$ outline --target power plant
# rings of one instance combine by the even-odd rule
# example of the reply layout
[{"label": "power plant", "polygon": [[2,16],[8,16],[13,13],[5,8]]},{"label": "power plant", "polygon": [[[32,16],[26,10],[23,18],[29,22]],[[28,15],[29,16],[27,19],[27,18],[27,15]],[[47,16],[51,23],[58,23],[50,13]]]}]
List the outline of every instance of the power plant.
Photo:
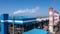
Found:
[{"label": "power plant", "polygon": [[[47,17],[43,18],[38,18],[34,17],[33,19],[33,17],[23,16],[9,16],[9,14],[0,14],[0,34],[46,34],[52,33],[55,34],[56,31],[54,31],[54,26],[56,26],[58,24],[59,20],[59,14],[56,10],[55,12],[51,6],[49,9],[49,17],[45,18]],[[38,32],[39,33],[37,33],[37,32]]]}]

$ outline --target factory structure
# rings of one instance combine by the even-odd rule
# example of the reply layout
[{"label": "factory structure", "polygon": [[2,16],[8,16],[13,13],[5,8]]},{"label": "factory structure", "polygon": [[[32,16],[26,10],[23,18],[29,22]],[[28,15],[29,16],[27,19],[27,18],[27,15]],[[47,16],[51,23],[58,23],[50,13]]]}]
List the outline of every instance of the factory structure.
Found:
[{"label": "factory structure", "polygon": [[54,26],[58,26],[57,25],[59,21],[59,14],[55,9],[54,11],[52,7],[50,7],[49,10],[49,31],[54,34],[55,34],[56,31],[54,31]]},{"label": "factory structure", "polygon": [[[44,20],[44,22],[42,21],[41,22],[38,22],[37,18],[28,17],[28,16],[10,16],[8,14],[2,14],[0,15],[0,32],[1,34],[31,34],[30,31],[33,32],[32,34],[34,33],[33,30],[40,29],[42,30],[43,29],[43,23],[45,22],[46,18],[45,19],[41,19]],[[43,30],[42,32],[46,30]],[[40,33],[40,31],[38,31]],[[48,19],[47,20],[48,20]],[[32,30],[32,31],[31,30]],[[46,32],[47,32],[47,31]]]},{"label": "factory structure", "polygon": [[[0,34],[33,34],[33,33],[36,34],[36,32],[39,32],[39,33],[37,33],[37,34],[40,34],[41,33],[41,34],[44,34],[45,33],[45,34],[48,34],[48,32],[55,33],[56,31],[54,31],[54,26],[56,26],[58,24],[59,21],[59,13],[56,10],[53,10],[53,8],[52,7],[49,8],[49,17],[46,18],[32,18],[32,17],[28,17],[28,16],[9,16],[9,14],[0,14]],[[44,33],[41,33],[41,32],[44,32]],[[37,31],[35,31],[37,29]],[[33,30],[34,30],[34,33]],[[38,30],[40,30],[38,31]],[[43,30],[43,31],[42,31]],[[40,31],[41,31],[41,32]]]},{"label": "factory structure", "polygon": [[[7,14],[3,14],[1,15],[0,16],[1,20],[0,21],[0,30],[1,28],[0,33],[3,34],[22,34],[22,32],[23,32],[33,28],[33,26],[33,25],[35,22],[35,18],[25,17],[27,16],[21,17],[23,16],[14,16],[12,17]],[[33,24],[32,23],[33,21]],[[32,28],[31,28],[31,27],[32,27]]]}]

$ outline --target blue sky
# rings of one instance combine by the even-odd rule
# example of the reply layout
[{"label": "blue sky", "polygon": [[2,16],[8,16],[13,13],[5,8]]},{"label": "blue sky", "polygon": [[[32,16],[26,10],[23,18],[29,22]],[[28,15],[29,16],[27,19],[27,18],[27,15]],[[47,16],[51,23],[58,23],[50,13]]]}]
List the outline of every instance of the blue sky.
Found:
[{"label": "blue sky", "polygon": [[[49,10],[48,10],[50,6],[52,6],[54,10],[58,11],[60,14],[60,0],[54,0],[56,1],[52,0],[0,0],[0,14],[5,13],[7,13],[11,15],[15,15],[26,16],[48,16],[48,14]],[[15,12],[16,14],[14,14]],[[17,12],[18,13],[16,13],[16,12]]]}]

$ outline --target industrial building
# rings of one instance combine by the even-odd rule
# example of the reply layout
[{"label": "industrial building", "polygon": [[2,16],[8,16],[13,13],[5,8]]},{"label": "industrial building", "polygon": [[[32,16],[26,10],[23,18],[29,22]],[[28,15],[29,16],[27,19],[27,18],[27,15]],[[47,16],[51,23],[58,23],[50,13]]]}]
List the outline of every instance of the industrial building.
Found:
[{"label": "industrial building", "polygon": [[[10,16],[7,14],[0,14],[0,34],[43,34],[47,34],[48,32],[44,30],[42,30],[43,28],[43,24],[41,24],[44,22],[41,22],[41,23],[36,21],[36,18],[34,18],[26,16]],[[39,25],[40,28],[38,28]],[[37,33],[37,32],[38,32],[39,33]],[[43,32],[45,33],[42,33]]]},{"label": "industrial building", "polygon": [[[54,11],[54,15],[53,15],[53,8],[52,7],[49,8],[49,18],[42,18],[40,19],[40,18],[33,18],[33,17],[29,17],[29,16],[9,16],[9,14],[0,14],[0,34],[48,34],[50,32],[50,33],[54,33],[55,34],[59,30],[59,27],[57,25],[59,21],[59,13],[57,11]],[[55,16],[53,17],[53,16]],[[56,26],[57,26],[57,27]],[[58,28],[58,29],[57,28]]]}]

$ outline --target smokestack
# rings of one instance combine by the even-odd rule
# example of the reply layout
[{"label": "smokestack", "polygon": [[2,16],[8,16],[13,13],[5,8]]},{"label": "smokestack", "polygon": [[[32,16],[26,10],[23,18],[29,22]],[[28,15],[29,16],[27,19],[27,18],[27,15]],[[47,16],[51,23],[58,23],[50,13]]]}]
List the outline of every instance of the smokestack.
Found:
[{"label": "smokestack", "polygon": [[59,13],[56,11],[54,11],[54,25],[57,25],[59,21]]},{"label": "smokestack", "polygon": [[51,6],[49,9],[49,30],[52,34],[53,32],[53,8]]}]

